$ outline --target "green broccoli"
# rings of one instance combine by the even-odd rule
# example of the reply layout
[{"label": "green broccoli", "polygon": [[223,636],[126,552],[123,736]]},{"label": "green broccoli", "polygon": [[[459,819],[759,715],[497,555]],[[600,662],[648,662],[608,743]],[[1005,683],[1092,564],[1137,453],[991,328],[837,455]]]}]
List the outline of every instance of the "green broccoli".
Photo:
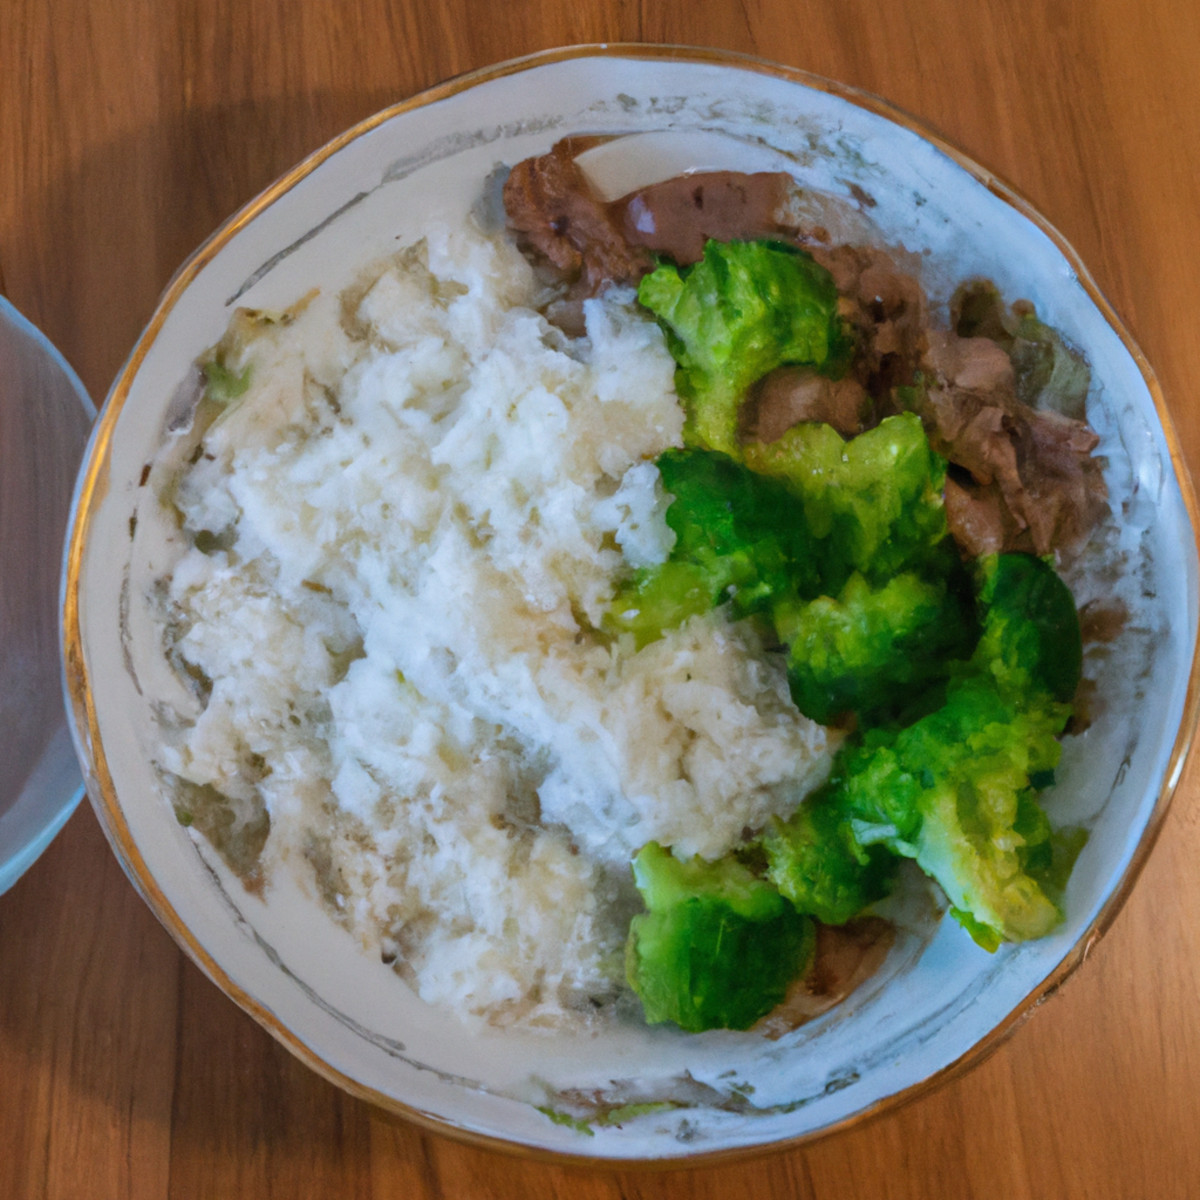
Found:
[{"label": "green broccoli", "polygon": [[232,370],[221,361],[213,358],[203,364],[202,368],[206,384],[205,394],[209,399],[221,404],[226,404],[241,397],[248,389],[251,381],[251,368],[248,364],[239,371]]},{"label": "green broccoli", "polygon": [[722,243],[708,241],[701,262],[682,270],[665,262],[641,281],[638,300],[659,319],[678,365],[677,386],[686,411],[685,440],[688,445],[737,455],[739,407],[750,385],[776,367],[785,364],[808,364],[835,375],[845,369],[852,345],[837,311],[838,295],[831,276],[806,253],[778,243],[762,241]]},{"label": "green broccoli", "polygon": [[[722,558],[699,563],[672,559],[656,567],[638,569],[627,584],[618,590],[611,602],[604,625],[610,631],[632,633],[639,649],[663,636],[665,632],[683,625],[690,618],[710,611],[728,597],[729,590],[738,586],[731,568],[736,564]],[[745,566],[742,558],[736,565]]]},{"label": "green broccoli", "polygon": [[610,604],[609,627],[633,632],[641,646],[691,617],[728,601],[737,618],[761,611],[780,598],[796,594],[813,594],[816,587],[813,550],[803,514],[783,483],[754,473],[724,454],[695,450],[667,451],[657,460],[664,487],[673,497],[665,517],[677,538],[668,562],[636,573]]},{"label": "green broccoli", "polygon": [[853,571],[859,571],[873,582],[886,581],[893,574],[944,553],[948,543],[943,497],[946,463],[930,447],[919,417],[906,413],[885,419],[880,425],[846,441],[829,425],[814,423],[796,425],[771,444],[749,443],[744,449],[745,462],[752,470],[784,480],[798,499],[811,535],[818,540],[823,589],[829,595],[837,591]]},{"label": "green broccoli", "polygon": [[861,720],[876,722],[884,714],[910,712],[930,685],[947,677],[950,661],[967,655],[977,631],[962,599],[942,580],[928,581],[911,572],[899,574],[875,589],[856,571],[837,597],[823,596],[809,602],[783,601],[772,610],[779,638],[788,645],[788,676],[793,700],[802,713],[825,725],[851,711]]},{"label": "green broccoli", "polygon": [[850,816],[850,828],[863,846],[881,842],[895,853],[912,858],[944,889],[956,916],[983,946],[993,950],[1001,940],[1023,940],[1047,934],[1062,917],[1057,905],[1027,870],[1029,855],[1049,841],[1049,827],[1033,796],[1033,780],[1053,771],[1061,751],[1057,738],[1070,710],[1047,699],[1020,708],[1001,697],[989,680],[972,678],[952,686],[944,707],[897,733],[876,731],[847,754],[834,789],[837,802]]},{"label": "green broccoli", "polygon": [[[677,384],[686,412],[685,451],[669,451],[658,460],[676,544],[666,564],[638,572],[612,602],[610,624],[644,644],[691,617],[727,603],[733,616],[769,621],[786,652],[792,695],[801,711],[824,724],[851,713],[857,726],[837,756],[829,783],[786,821],[774,819],[755,843],[717,862],[679,861],[653,842],[637,854],[633,872],[648,909],[630,924],[626,972],[651,1022],[673,1020],[685,1029],[746,1028],[777,1004],[813,954],[813,919],[840,925],[887,893],[899,858],[911,858],[944,889],[953,915],[984,948],[1045,935],[1061,920],[1062,889],[1086,835],[1077,830],[1054,831],[1037,795],[1052,781],[1082,662],[1078,616],[1070,592],[1048,562],[1025,555],[992,555],[964,568],[948,535],[943,501],[946,461],[932,450],[916,413],[902,413],[847,441],[828,425],[803,422],[770,444],[740,442],[739,408],[750,385],[778,365],[801,362],[832,376],[844,368],[851,348],[830,277],[806,255],[763,242],[707,246],[702,262],[682,271],[665,264],[643,280],[638,299],[658,317],[678,365]],[[961,334],[993,336],[1011,356],[1026,400],[1066,409],[1080,404],[1087,373],[1064,342],[1029,314],[1008,313],[990,292],[962,292],[956,318]]]},{"label": "green broccoli", "polygon": [[1017,397],[1032,408],[1055,411],[1072,419],[1083,420],[1086,414],[1086,399],[1091,383],[1090,369],[1082,356],[1070,346],[1055,329],[1041,321],[1031,312],[1020,320],[1009,356],[1014,368]]},{"label": "green broccoli", "polygon": [[946,463],[931,451],[919,419],[902,414],[846,443],[829,425],[799,425],[771,446],[747,445],[744,464],[723,453],[701,450],[668,450],[657,460],[664,488],[673,498],[665,517],[677,540],[667,564],[637,572],[610,605],[610,627],[634,632],[641,646],[695,614],[731,599],[735,618],[766,611],[783,603],[837,595],[856,571],[873,583],[886,583],[895,572],[917,565],[934,576],[949,576],[959,569],[947,535],[941,492]]},{"label": "green broccoli", "polygon": [[1019,695],[1038,690],[1065,704],[1073,700],[1081,677],[1082,647],[1078,614],[1070,591],[1047,561],[1025,554],[1002,554],[979,559],[976,568],[980,581],[978,595],[984,629],[972,659],[977,669],[990,675],[1005,694]]},{"label": "green broccoli", "polygon": [[797,912],[770,883],[760,879],[731,855],[710,864],[699,857],[682,862],[653,841],[642,848],[633,861],[634,878],[648,910],[631,921],[626,950],[627,981],[641,999],[647,1023],[672,1021],[692,1033],[714,1028],[747,1029],[782,1000],[789,984],[807,968],[815,949],[815,932],[811,920]]},{"label": "green broccoli", "polygon": [[841,810],[829,790],[824,790],[806,800],[787,822],[774,819],[758,841],[767,859],[767,877],[796,909],[828,925],[842,925],[870,904],[884,897],[889,891],[898,860],[881,845],[862,846],[855,837],[847,814]]},{"label": "green broccoli", "polygon": [[982,560],[979,566],[982,635],[969,661],[960,666],[941,707],[902,730],[874,729],[839,755],[831,785],[832,802],[846,815],[859,845],[883,844],[897,854],[913,858],[947,893],[954,915],[981,945],[993,950],[1003,940],[1022,940],[1046,935],[1061,919],[1060,892],[1084,837],[1079,831],[1053,832],[1035,793],[1050,782],[1061,751],[1059,739],[1071,711],[1067,703],[1079,679],[1080,648],[1078,623],[1070,593],[1046,563],[1026,555],[1001,555]]}]

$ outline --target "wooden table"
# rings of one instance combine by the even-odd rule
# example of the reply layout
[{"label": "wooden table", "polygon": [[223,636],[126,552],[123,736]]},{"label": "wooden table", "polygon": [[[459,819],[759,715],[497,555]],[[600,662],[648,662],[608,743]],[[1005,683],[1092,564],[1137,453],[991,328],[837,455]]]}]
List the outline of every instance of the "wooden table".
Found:
[{"label": "wooden table", "polygon": [[[576,0],[558,5],[521,0],[255,0],[4,0],[0,5],[0,279],[8,296],[56,342],[100,401],[174,268],[218,223],[294,162],[352,123],[449,75],[560,43],[626,40],[704,44],[760,54],[873,90],[918,115],[1021,189],[1074,243],[1158,370],[1194,472],[1200,465],[1200,334],[1195,323],[1200,257],[1200,6],[1188,0],[889,0]],[[1141,881],[1112,930],[1066,987],[980,1067],[900,1110],[802,1149],[674,1173],[579,1171],[466,1147],[383,1116],[310,1073],[212,986],[176,948],[126,882],[86,804],[27,876],[0,901],[0,1200],[34,1197],[522,1197],[940,1197],[1180,1197],[1200,1194],[1200,920],[1200,776],[1189,772]]]}]

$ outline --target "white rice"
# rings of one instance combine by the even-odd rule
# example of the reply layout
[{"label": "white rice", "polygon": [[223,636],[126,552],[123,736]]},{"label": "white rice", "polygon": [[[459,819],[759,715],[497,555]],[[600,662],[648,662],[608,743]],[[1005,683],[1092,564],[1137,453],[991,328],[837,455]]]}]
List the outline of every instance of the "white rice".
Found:
[{"label": "white rice", "polygon": [[257,322],[254,336],[226,349],[230,370],[250,369],[250,387],[204,432],[200,454],[179,479],[173,500],[200,544],[176,562],[168,580],[170,653],[213,682],[203,708],[171,741],[161,766],[180,779],[265,808],[271,818],[262,871],[299,870],[370,949],[385,954],[423,998],[472,1020],[554,1026],[611,998],[621,985],[621,949],[630,908],[629,858],[650,839],[688,855],[720,856],[774,813],[785,815],[827,774],[833,741],[791,705],[781,656],[766,654],[751,628],[714,611],[642,649],[598,634],[609,600],[630,569],[663,561],[672,543],[655,456],[680,442],[682,415],[673,387],[674,366],[658,329],[621,290],[586,303],[586,337],[569,340],[533,310],[538,288],[526,262],[508,242],[466,230],[436,231],[345,296],[314,296],[287,321]]}]

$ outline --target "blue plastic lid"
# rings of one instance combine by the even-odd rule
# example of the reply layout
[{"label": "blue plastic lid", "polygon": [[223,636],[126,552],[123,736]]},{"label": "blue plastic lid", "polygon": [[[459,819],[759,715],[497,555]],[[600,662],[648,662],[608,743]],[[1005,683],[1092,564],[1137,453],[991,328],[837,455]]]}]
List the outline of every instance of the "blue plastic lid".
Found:
[{"label": "blue plastic lid", "polygon": [[78,804],[84,789],[68,729],[63,698],[59,633],[59,584],[64,538],[75,477],[96,411],[80,380],[53,345],[5,299],[0,296],[0,732],[0,894],[10,888],[45,849]]}]

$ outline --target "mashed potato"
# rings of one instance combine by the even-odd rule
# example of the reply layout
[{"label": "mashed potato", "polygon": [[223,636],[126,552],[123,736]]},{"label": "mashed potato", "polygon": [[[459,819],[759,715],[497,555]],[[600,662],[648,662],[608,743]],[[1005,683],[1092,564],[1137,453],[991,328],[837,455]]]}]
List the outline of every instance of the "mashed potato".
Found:
[{"label": "mashed potato", "polygon": [[664,561],[673,541],[654,457],[681,441],[682,415],[662,334],[619,288],[585,304],[586,336],[571,340],[536,313],[537,284],[524,258],[505,240],[466,230],[435,231],[342,296],[311,295],[287,314],[242,313],[216,352],[209,387],[172,492],[190,546],[163,581],[166,652],[195,692],[195,708],[169,729],[161,766],[174,783],[177,808],[224,846],[255,829],[252,873],[267,884],[275,870],[299,871],[345,926],[394,966],[422,997],[472,1020],[554,1026],[610,1001],[622,988],[621,948],[634,904],[628,861],[650,839],[688,855],[719,856],[774,814],[787,814],[828,772],[833,739],[791,705],[781,655],[767,655],[750,627],[714,610],[642,649],[602,633],[606,604],[630,569]]}]

